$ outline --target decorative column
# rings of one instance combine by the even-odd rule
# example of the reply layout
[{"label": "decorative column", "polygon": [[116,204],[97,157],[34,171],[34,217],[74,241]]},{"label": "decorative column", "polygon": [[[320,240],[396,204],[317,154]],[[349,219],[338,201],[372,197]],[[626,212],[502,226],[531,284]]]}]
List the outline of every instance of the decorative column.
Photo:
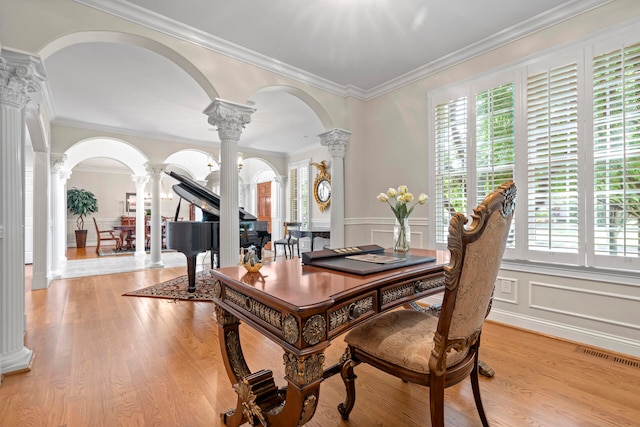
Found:
[{"label": "decorative column", "polygon": [[345,192],[344,171],[344,158],[348,140],[352,132],[340,129],[333,129],[319,135],[321,145],[327,146],[331,157],[331,176],[332,180],[331,187],[332,192],[331,197],[331,210],[330,214],[331,226],[331,232],[330,243],[332,248],[340,248],[345,246],[344,237]]},{"label": "decorative column", "polygon": [[66,155],[54,153],[50,154],[51,181],[51,220],[49,225],[52,238],[51,249],[51,272],[52,278],[60,278],[66,261],[66,195],[64,190],[66,185],[66,181],[70,178],[71,172],[63,169],[66,159]]},{"label": "decorative column", "polygon": [[[59,243],[59,253],[61,264],[61,271],[67,263],[66,252],[68,245],[68,235],[69,235],[67,226],[68,222],[67,219],[68,215],[67,200],[66,194],[67,186],[67,182],[70,178],[73,172],[69,170],[62,170],[59,172],[58,191],[60,198],[58,205],[57,204],[58,211],[54,216],[56,217],[57,221],[54,226],[56,230],[57,240]],[[72,227],[75,227],[75,221],[72,221]]]},{"label": "decorative column", "polygon": [[146,256],[146,250],[145,246],[146,244],[144,198],[144,188],[149,179],[149,176],[131,176],[136,188],[136,199],[137,203],[136,210],[136,228],[135,232],[136,240],[136,247],[135,256]]},{"label": "decorative column", "polygon": [[239,250],[238,175],[237,161],[238,153],[238,143],[243,129],[251,120],[251,114],[256,110],[251,107],[219,99],[215,99],[204,111],[208,118],[208,123],[217,127],[219,137],[221,141],[221,163],[220,196],[220,267],[235,266],[238,262]]},{"label": "decorative column", "polygon": [[[151,205],[150,243],[151,249],[151,259],[149,267],[154,268],[160,268],[164,266],[161,257],[161,250],[162,240],[160,203],[161,199],[160,182],[162,175],[167,165],[163,163],[146,163],[146,169],[151,179],[152,196]],[[136,208],[136,213],[139,210],[140,202]],[[144,201],[141,209],[144,213]],[[136,218],[140,218],[137,214]]]},{"label": "decorative column", "polygon": [[[52,239],[52,235],[48,225],[50,217],[48,192],[50,174],[49,157],[47,152],[34,151],[33,164],[34,175],[33,178],[33,211],[40,214],[34,215],[33,230],[33,235],[37,240],[33,247],[32,285],[30,289],[45,289],[49,287],[50,281],[49,275],[50,263],[47,258],[48,250],[51,246]],[[36,218],[36,216],[41,216],[45,218]]]},{"label": "decorative column", "polygon": [[51,176],[48,138],[40,120],[41,115],[39,104],[28,103],[25,109],[25,114],[28,131],[30,136],[33,150],[33,212],[38,214],[33,216],[33,237],[34,235],[32,274],[32,282],[31,289],[45,289],[49,287],[51,279],[51,262],[52,236],[50,224],[51,220],[50,197],[50,180]]},{"label": "decorative column", "polygon": [[0,48],[0,198],[2,202],[0,206],[0,382],[2,374],[29,369],[33,351],[24,346],[24,336],[26,328],[25,315],[24,239],[24,158],[23,154],[25,137],[25,107],[29,99],[28,93],[39,92],[40,82],[44,80],[44,69],[40,61],[34,57]]}]

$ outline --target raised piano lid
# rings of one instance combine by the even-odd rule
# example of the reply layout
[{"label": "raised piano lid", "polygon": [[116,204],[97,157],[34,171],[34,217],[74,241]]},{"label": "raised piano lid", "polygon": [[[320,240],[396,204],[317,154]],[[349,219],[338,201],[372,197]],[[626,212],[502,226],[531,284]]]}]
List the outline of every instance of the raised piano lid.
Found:
[{"label": "raised piano lid", "polygon": [[[210,215],[215,217],[215,220],[219,221],[220,213],[219,209],[220,205],[220,197],[205,187],[199,184],[190,178],[170,170],[167,174],[181,183],[173,185],[173,189],[178,196],[197,206]],[[239,219],[246,221],[254,221],[258,218],[239,207]]]}]

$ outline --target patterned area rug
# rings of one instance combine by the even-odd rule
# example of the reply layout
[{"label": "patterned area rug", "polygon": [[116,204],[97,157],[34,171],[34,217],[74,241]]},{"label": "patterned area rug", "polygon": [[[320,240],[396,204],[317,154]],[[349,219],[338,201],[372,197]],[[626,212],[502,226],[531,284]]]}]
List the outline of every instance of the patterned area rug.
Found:
[{"label": "patterned area rug", "polygon": [[[112,256],[133,255],[136,253],[135,249],[116,250],[114,247],[108,247],[102,248],[98,251],[98,256]],[[174,252],[174,249],[162,249],[161,253],[170,252]],[[151,250],[146,250],[145,253],[149,254]]]},{"label": "patterned area rug", "polygon": [[188,276],[184,275],[156,285],[149,287],[125,293],[124,296],[152,297],[176,300],[207,301],[212,301],[213,295],[213,286],[214,280],[209,271],[200,271],[196,273],[196,290],[193,294],[188,292]]},{"label": "patterned area rug", "polygon": [[116,256],[127,255],[131,255],[135,254],[135,250],[127,251],[129,250],[116,250],[115,248],[109,247],[105,247],[107,248],[101,248],[98,252],[98,256]]}]

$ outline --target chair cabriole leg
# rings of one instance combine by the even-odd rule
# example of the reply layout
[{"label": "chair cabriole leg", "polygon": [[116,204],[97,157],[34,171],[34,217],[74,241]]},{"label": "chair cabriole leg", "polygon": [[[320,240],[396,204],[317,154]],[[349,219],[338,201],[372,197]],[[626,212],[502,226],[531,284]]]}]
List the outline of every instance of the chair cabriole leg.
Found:
[{"label": "chair cabriole leg", "polygon": [[350,352],[348,348],[343,356],[343,361],[340,372],[346,389],[346,400],[338,405],[338,410],[341,416],[346,421],[355,404],[356,395],[355,386],[355,380],[357,377],[354,372],[354,367],[358,364],[350,358]]}]

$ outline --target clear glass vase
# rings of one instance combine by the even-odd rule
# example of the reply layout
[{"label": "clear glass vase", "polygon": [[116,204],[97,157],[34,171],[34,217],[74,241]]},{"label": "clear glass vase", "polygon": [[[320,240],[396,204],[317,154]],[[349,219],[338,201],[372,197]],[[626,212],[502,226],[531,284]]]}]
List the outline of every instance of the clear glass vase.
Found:
[{"label": "clear glass vase", "polygon": [[410,247],[410,229],[408,217],[406,217],[401,220],[396,219],[394,227],[394,252],[404,253],[409,251]]}]

